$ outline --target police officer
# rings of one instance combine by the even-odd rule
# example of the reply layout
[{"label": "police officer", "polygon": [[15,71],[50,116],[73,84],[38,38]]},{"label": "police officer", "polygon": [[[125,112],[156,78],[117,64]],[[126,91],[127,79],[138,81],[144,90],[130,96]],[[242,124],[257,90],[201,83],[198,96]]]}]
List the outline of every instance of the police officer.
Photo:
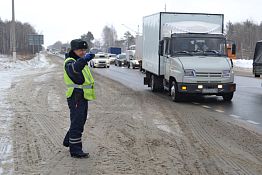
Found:
[{"label": "police officer", "polygon": [[67,87],[66,95],[68,104],[70,111],[70,127],[64,139],[63,144],[65,147],[69,147],[69,152],[70,150],[71,157],[80,158],[89,158],[89,153],[83,152],[82,147],[82,134],[87,117],[88,105],[88,101],[96,99],[94,88],[94,80],[88,67],[88,63],[94,56],[94,54],[86,54],[88,47],[87,43],[80,39],[75,39],[71,41],[71,49],[69,52],[67,57],[64,62],[64,81]]}]

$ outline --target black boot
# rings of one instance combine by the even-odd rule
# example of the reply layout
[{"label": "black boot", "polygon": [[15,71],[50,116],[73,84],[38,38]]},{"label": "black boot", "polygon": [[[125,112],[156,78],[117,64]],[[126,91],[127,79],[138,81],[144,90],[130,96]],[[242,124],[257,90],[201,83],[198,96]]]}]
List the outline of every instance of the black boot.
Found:
[{"label": "black boot", "polygon": [[71,155],[71,157],[76,158],[89,158],[90,157],[89,153],[85,153],[83,152],[81,153],[70,153]]},{"label": "black boot", "polygon": [[69,141],[68,143],[64,141],[63,144],[63,146],[68,147],[69,147]]}]

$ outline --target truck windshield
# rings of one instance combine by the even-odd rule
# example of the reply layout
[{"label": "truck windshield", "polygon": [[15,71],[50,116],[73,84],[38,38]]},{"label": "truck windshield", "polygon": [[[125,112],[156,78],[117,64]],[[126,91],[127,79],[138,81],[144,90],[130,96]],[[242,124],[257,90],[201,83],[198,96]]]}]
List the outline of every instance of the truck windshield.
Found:
[{"label": "truck windshield", "polygon": [[224,38],[214,37],[174,37],[173,39],[172,37],[171,48],[171,56],[175,56],[180,55],[180,56],[197,55],[202,55],[221,56],[226,56],[226,42]]}]

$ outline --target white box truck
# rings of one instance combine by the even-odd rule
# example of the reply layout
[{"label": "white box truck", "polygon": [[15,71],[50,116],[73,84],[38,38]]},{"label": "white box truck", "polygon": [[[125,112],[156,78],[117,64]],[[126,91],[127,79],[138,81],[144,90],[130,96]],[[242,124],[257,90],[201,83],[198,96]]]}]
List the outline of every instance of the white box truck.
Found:
[{"label": "white box truck", "polygon": [[196,94],[199,95],[213,95],[222,96],[225,101],[231,101],[236,87],[234,81],[233,66],[227,55],[226,40],[223,29],[224,18],[223,14],[184,13],[164,12],[160,12],[143,18],[143,58],[142,67],[145,71],[144,84],[149,86],[154,91],[168,90],[171,96],[173,101],[180,102],[184,95]]}]

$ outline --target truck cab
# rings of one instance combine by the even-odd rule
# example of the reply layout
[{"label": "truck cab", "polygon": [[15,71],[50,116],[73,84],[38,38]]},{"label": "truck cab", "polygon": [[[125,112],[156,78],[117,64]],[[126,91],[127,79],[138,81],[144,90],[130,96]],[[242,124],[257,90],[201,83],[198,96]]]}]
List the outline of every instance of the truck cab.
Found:
[{"label": "truck cab", "polygon": [[232,63],[227,56],[227,47],[226,38],[221,34],[210,34],[185,33],[181,34],[172,34],[170,38],[164,38],[160,43],[160,59],[163,59],[164,65],[164,86],[169,90],[173,100],[178,102],[183,94],[192,94],[215,95],[221,95],[225,101],[229,101],[232,99],[235,88],[233,72],[232,67]]}]

